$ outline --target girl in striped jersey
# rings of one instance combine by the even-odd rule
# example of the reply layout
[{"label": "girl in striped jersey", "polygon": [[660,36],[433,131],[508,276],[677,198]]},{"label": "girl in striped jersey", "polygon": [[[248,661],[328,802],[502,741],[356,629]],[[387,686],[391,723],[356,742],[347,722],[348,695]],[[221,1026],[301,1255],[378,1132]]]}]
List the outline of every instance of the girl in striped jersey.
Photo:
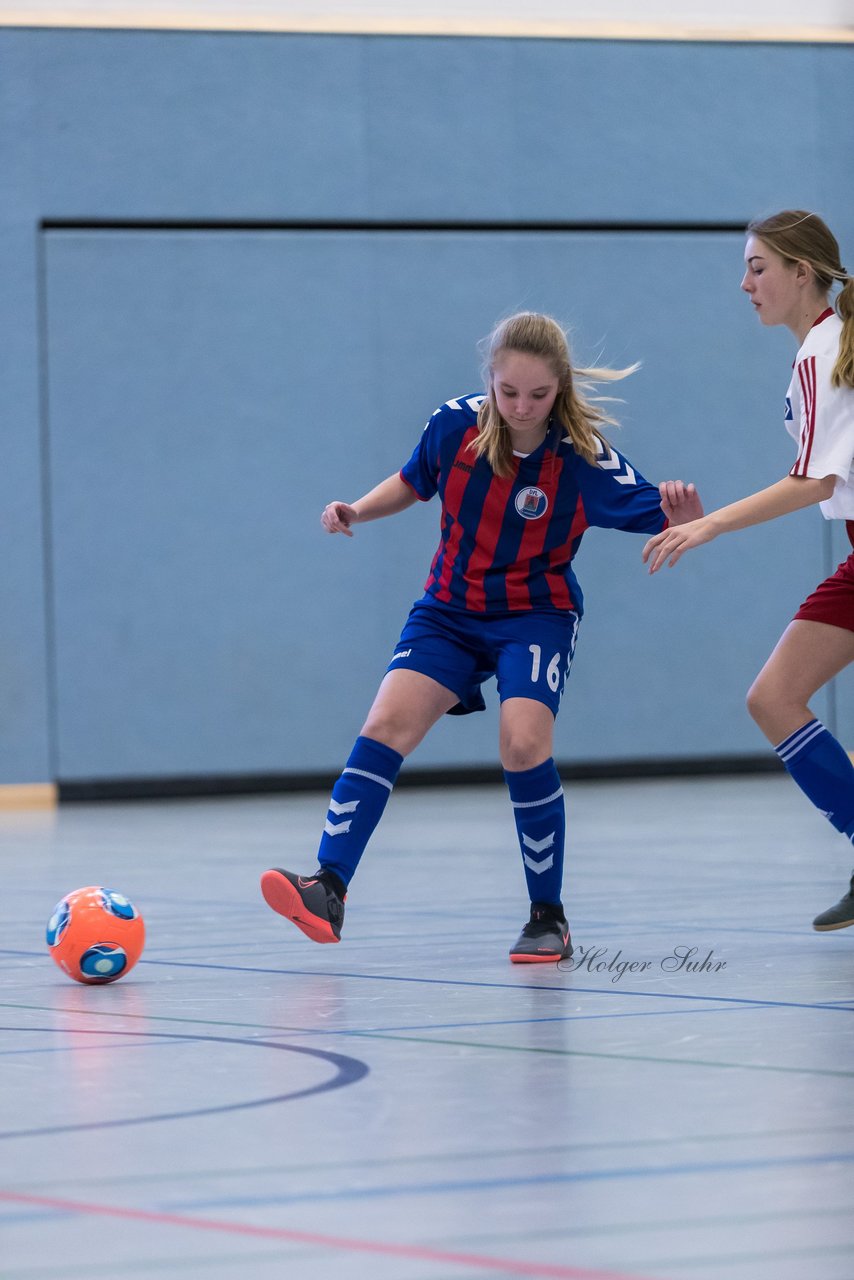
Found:
[{"label": "girl in striped jersey", "polygon": [[[845,519],[849,540],[854,548],[854,280],[841,264],[838,242],[816,213],[788,210],[750,224],[745,252],[746,269],[742,285],[764,325],[787,325],[799,343],[786,403],[786,426],[799,448],[792,471],[776,484],[696,520],[658,534],[647,542],[642,555],[652,574],[666,563],[675,564],[686,550],[725,534],[819,503],[825,519]],[[854,552],[801,606],[748,693],[748,709],[798,785],[848,840],[854,842],[854,767],[845,751],[807,706],[816,692],[854,660]],[[820,932],[854,925],[854,875],[847,893],[832,907],[818,915],[812,924]],[[831,306],[831,293],[837,283],[842,286]]]},{"label": "girl in striped jersey", "polygon": [[275,867],[262,875],[262,889],[266,902],[316,942],[339,942],[347,887],[391,792],[404,759],[442,716],[483,710],[482,684],[495,675],[500,699],[499,750],[512,805],[530,903],[530,917],[509,954],[515,963],[555,962],[572,954],[569,931],[561,899],[565,823],[563,791],[552,753],[554,722],[572,659],[583,602],[571,563],[589,526],[653,533],[666,523],[703,515],[694,487],[675,480],[653,487],[603,439],[602,428],[610,420],[584,392],[584,381],[607,381],[631,371],[573,370],[564,332],[551,317],[523,312],[498,324],[489,341],[485,364],[485,392],[450,399],[433,414],[405,466],[353,503],[334,501],[325,508],[320,522],[328,532],[351,536],[354,525],[395,514],[438,495],[441,502],[440,541],[422,596],[412,609],[365,724],[333,792],[318,853],[319,870],[307,877]]}]

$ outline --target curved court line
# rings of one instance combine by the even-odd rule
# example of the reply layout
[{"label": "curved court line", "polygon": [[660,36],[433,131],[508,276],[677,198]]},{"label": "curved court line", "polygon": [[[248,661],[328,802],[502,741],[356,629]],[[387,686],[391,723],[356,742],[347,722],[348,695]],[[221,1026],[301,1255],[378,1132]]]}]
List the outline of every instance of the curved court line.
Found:
[{"label": "curved court line", "polygon": [[284,1094],[241,1102],[174,1112],[83,1123],[4,1131],[0,1132],[0,1140],[106,1129],[228,1113],[284,1103],[330,1091],[356,1083],[369,1073],[368,1065],[360,1060],[332,1052],[256,1039],[196,1034],[114,1030],[109,1028],[86,1029],[74,1028],[0,1026],[0,1031],[126,1037],[180,1041],[206,1042],[267,1048],[313,1057],[333,1066],[337,1072],[330,1080]]},{"label": "curved court line", "polygon": [[19,1203],[67,1212],[189,1228],[198,1230],[307,1244],[332,1249],[474,1268],[517,1277],[541,1277],[556,1280],[646,1280],[640,1275],[595,1268],[587,1268],[509,1259],[392,1242],[356,1239],[245,1223],[217,1221],[177,1214],[86,1202],[0,1190],[0,1202]]},{"label": "curved court line", "polygon": [[659,999],[684,1000],[774,1008],[796,1008],[851,1013],[854,1009],[831,1003],[783,1001],[761,998],[737,997],[638,990],[610,985],[606,987],[555,986],[542,984],[489,982],[469,980],[432,978],[392,974],[377,974],[320,970],[301,970],[242,965],[228,965],[200,962],[142,959],[139,964],[173,967],[187,967],[227,971],[327,978],[332,977],[445,986],[455,986],[507,990],[542,991],[573,995],[580,993],[611,996],[618,995]]}]

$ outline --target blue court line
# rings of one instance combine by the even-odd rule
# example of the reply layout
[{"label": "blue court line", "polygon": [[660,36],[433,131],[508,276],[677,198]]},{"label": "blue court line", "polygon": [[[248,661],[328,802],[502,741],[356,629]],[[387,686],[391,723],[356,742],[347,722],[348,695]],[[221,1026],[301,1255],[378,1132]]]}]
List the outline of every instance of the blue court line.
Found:
[{"label": "blue court line", "polygon": [[[372,974],[339,971],[286,969],[244,965],[230,965],[196,961],[159,960],[142,958],[138,965],[191,968],[216,971],[324,978],[330,977],[444,986],[470,987],[484,989],[545,991],[571,995],[579,993],[610,996],[619,995],[664,1000],[704,1002],[761,1008],[793,1008],[854,1013],[853,998],[847,998],[847,1003],[831,1002],[805,1002],[770,1000],[769,999],[646,991],[613,985],[591,988],[574,985],[557,986],[541,984],[509,983],[419,977],[410,975]],[[0,949],[0,955],[41,956],[40,952],[19,952]]]},{"label": "blue court line", "polygon": [[[138,965],[190,968],[217,971],[323,978],[329,977],[443,986],[467,987],[485,989],[550,992],[571,995],[579,993],[609,996],[619,995],[664,1000],[704,1002],[761,1008],[793,1008],[854,1013],[854,997],[842,998],[847,1001],[805,1002],[772,1000],[765,998],[751,998],[638,990],[613,984],[592,988],[570,985],[559,986],[543,984],[507,983],[453,979],[432,978],[393,974],[374,974],[340,971],[287,969],[245,965],[230,965],[196,961],[159,960],[142,958]],[[41,956],[40,952],[19,952],[0,949],[0,955]],[[573,972],[557,969],[561,974]]]},{"label": "blue court line", "polygon": [[485,1179],[457,1180],[409,1185],[398,1183],[370,1188],[358,1187],[330,1191],[319,1189],[275,1196],[243,1196],[159,1202],[158,1209],[165,1212],[201,1211],[229,1208],[248,1208],[322,1201],[337,1201],[482,1192],[531,1186],[550,1186],[630,1179],[680,1177],[694,1175],[738,1174],[774,1169],[816,1167],[854,1163],[854,1151],[807,1156],[755,1158],[741,1161],[694,1162],[663,1166],[631,1166],[559,1173]]},{"label": "blue court line", "polygon": [[[48,1215],[44,1210],[26,1211],[20,1211],[0,1214],[0,1228],[10,1225],[17,1225],[35,1221],[43,1223],[49,1218],[49,1220],[70,1218],[74,1215],[69,1211],[54,1211]],[[63,1273],[59,1268],[59,1274]]]},{"label": "blue court line", "polygon": [[487,989],[548,992],[569,995],[584,993],[609,996],[618,995],[659,999],[708,1002],[770,1008],[793,1008],[850,1012],[854,1011],[832,1003],[784,1001],[750,998],[657,992],[612,986],[592,988],[571,985],[557,986],[541,984],[509,983],[420,977],[407,975],[361,973],[340,971],[286,969],[255,966],[227,965],[212,963],[142,959],[139,963],[158,966],[199,968],[211,970],[320,978],[346,978],[366,980]]}]

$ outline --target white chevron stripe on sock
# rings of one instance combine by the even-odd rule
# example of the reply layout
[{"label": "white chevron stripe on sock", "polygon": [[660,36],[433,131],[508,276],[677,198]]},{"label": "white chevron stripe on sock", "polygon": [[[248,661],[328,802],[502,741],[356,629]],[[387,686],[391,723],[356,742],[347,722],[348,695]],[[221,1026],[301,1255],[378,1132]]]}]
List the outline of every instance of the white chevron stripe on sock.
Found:
[{"label": "white chevron stripe on sock", "polygon": [[541,840],[538,841],[533,839],[526,834],[522,835],[522,843],[535,853],[540,853],[554,844],[555,832],[552,832]]},{"label": "white chevron stripe on sock", "polygon": [[541,874],[551,868],[554,864],[554,855],[550,854],[547,858],[538,862],[534,860],[527,854],[523,854],[523,859],[525,866],[531,870],[534,874]]},{"label": "white chevron stripe on sock", "polygon": [[355,812],[360,802],[358,799],[351,802],[338,803],[333,797],[329,804],[329,809],[333,814],[338,815]]},{"label": "white chevron stripe on sock", "polygon": [[351,826],[352,818],[337,824],[332,823],[327,819],[325,823],[324,830],[326,834],[332,837],[348,832]]}]

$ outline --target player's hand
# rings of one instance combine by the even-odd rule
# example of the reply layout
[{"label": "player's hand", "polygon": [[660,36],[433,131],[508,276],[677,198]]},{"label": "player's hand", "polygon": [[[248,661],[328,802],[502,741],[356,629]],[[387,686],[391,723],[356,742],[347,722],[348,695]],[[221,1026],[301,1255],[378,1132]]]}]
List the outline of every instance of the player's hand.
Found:
[{"label": "player's hand", "polygon": [[704,517],[684,524],[673,526],[649,539],[645,545],[642,555],[643,562],[649,564],[649,573],[654,573],[667,562],[671,568],[681,557],[685,551],[710,541],[717,536],[718,530],[714,528],[710,517]]},{"label": "player's hand", "polygon": [[339,501],[335,501],[326,506],[321,516],[322,527],[329,533],[342,533],[349,537],[353,536],[351,526],[358,518],[356,510],[349,504]]},{"label": "player's hand", "polygon": [[659,486],[662,510],[671,525],[680,525],[701,518],[704,514],[703,505],[693,483],[685,484],[680,480],[662,482]]}]

